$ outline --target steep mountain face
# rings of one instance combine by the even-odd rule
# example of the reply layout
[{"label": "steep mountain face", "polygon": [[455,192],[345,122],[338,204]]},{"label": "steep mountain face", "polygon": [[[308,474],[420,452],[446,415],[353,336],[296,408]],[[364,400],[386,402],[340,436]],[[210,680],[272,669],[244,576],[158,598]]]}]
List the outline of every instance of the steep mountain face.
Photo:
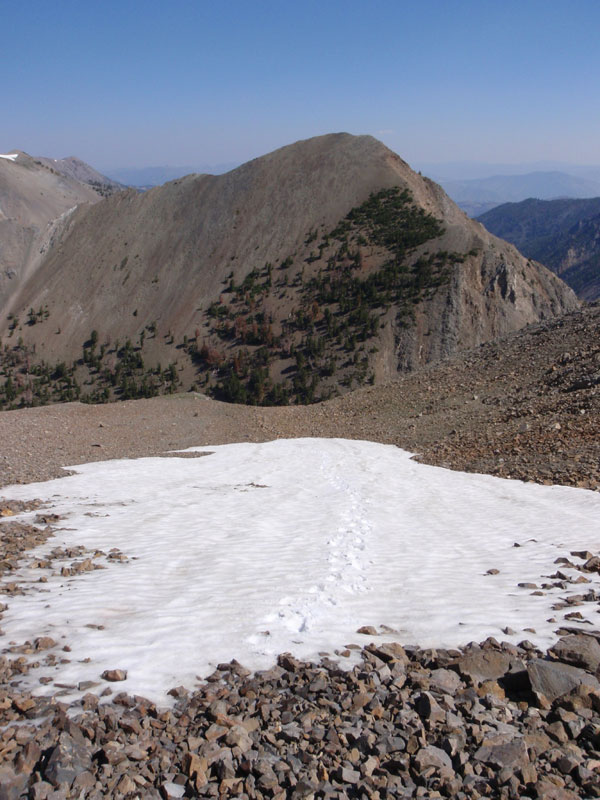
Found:
[{"label": "steep mountain face", "polygon": [[[523,258],[512,245],[495,238],[476,222],[469,220],[436,184],[415,174],[401,159],[372,137],[335,134],[299,142],[250,162],[222,176],[191,175],[140,195],[129,189],[91,207],[80,207],[70,215],[43,262],[1,315],[0,332],[9,350],[18,336],[30,358],[47,362],[32,393],[46,399],[86,396],[92,399],[146,395],[176,388],[202,387],[225,399],[263,403],[312,401],[369,381],[374,382],[578,306],[574,294],[548,270]],[[41,320],[35,312],[47,307],[49,316]],[[47,365],[62,361],[58,374]]]},{"label": "steep mountain face", "polygon": [[600,298],[600,197],[590,199],[571,199],[547,201],[535,200],[505,204],[479,217],[479,221],[492,233],[515,244],[524,255],[543,263],[559,275],[577,294],[580,298],[588,301]]},{"label": "steep mountain face", "polygon": [[116,185],[77,159],[66,159],[56,162],[51,159],[35,158],[19,151],[0,157],[0,309],[14,295],[20,285],[43,258],[68,215],[81,203],[96,203],[103,194],[114,190]]}]

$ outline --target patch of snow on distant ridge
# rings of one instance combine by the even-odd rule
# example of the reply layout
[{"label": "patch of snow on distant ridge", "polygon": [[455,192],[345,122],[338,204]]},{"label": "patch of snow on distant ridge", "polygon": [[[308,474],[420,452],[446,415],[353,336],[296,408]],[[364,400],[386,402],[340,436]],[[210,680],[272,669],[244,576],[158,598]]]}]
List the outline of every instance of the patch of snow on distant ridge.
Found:
[{"label": "patch of snow on distant ridge", "polygon": [[6,159],[9,160],[14,161],[18,158],[18,153],[14,154],[0,154],[0,158]]}]

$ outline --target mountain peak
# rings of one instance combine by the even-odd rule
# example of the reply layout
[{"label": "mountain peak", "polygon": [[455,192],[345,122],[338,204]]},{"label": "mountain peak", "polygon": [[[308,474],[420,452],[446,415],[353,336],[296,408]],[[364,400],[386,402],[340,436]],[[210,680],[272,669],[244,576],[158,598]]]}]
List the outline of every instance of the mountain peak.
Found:
[{"label": "mountain peak", "polygon": [[[0,312],[0,335],[11,337],[15,332],[47,362],[73,361],[93,393],[127,396],[160,390],[166,379],[158,364],[172,363],[167,381],[172,386],[199,387],[227,399],[261,403],[311,401],[370,381],[376,382],[540,319],[577,307],[576,299],[560,280],[542,268],[528,263],[512,246],[497,240],[463,214],[436,184],[419,176],[399,157],[374,137],[335,133],[295,142],[221,175],[190,175],[144,193],[122,192],[92,206],[78,208],[56,232],[42,261]],[[124,359],[134,372],[117,390],[105,384],[99,347],[120,382]],[[90,351],[90,332],[95,330],[94,351]],[[22,325],[33,308],[34,318]]]}]

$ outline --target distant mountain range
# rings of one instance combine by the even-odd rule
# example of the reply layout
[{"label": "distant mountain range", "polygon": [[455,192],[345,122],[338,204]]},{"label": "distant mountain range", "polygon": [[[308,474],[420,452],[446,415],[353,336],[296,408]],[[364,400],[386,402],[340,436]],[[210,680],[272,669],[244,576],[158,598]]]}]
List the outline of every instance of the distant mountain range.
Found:
[{"label": "distant mountain range", "polygon": [[600,165],[588,165],[546,160],[542,161],[513,163],[466,161],[438,162],[417,162],[412,165],[414,169],[439,182],[447,180],[465,180],[487,178],[491,176],[499,176],[524,175],[536,172],[559,172],[600,182]]},{"label": "distant mountain range", "polygon": [[546,200],[562,198],[588,198],[600,196],[600,181],[556,171],[510,175],[496,175],[484,178],[464,180],[440,180],[441,185],[462,209],[471,216],[478,216],[496,206],[508,202],[517,202],[530,198]]},{"label": "distant mountain range", "polygon": [[239,165],[235,162],[214,165],[172,166],[132,167],[108,168],[105,173],[120,183],[141,189],[146,189],[163,184],[168,181],[174,180],[190,174],[223,174]]},{"label": "distant mountain range", "polygon": [[592,199],[562,199],[549,201],[530,199],[517,203],[504,204],[485,213],[478,218],[490,232],[514,244],[526,256],[544,264],[555,272],[584,300],[595,300],[600,298],[600,196]]}]

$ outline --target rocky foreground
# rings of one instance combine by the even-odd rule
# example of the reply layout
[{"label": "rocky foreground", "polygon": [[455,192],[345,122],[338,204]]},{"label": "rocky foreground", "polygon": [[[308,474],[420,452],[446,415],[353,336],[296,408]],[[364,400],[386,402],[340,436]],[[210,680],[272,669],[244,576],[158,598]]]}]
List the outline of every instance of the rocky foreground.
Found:
[{"label": "rocky foreground", "polygon": [[[270,670],[252,673],[236,661],[221,665],[192,691],[180,686],[172,689],[173,707],[162,709],[147,699],[118,692],[119,682],[128,677],[122,669],[106,670],[96,681],[70,686],[61,683],[59,670],[54,679],[40,677],[40,684],[53,683],[51,695],[35,696],[22,688],[27,673],[41,665],[58,668],[70,659],[70,649],[45,635],[25,643],[5,642],[0,661],[0,800],[66,800],[70,798],[164,798],[196,797],[277,798],[544,798],[560,800],[600,796],[600,634],[592,620],[599,607],[600,594],[588,585],[600,568],[600,557],[588,551],[577,551],[558,559],[551,586],[581,585],[581,591],[552,608],[570,608],[557,632],[558,642],[545,654],[527,640],[516,645],[491,639],[456,650],[426,649],[382,641],[375,627],[359,628],[356,638],[368,645],[351,644],[316,663],[304,663],[285,653]],[[6,601],[23,590],[10,574],[26,561],[35,566],[30,550],[52,536],[55,517],[34,502],[5,501],[0,507],[4,517],[0,547],[0,589]],[[94,568],[81,547],[68,551],[54,548],[44,559],[56,561],[64,576]],[[24,511],[36,511],[35,525],[9,518]],[[78,688],[81,699],[67,704],[61,699]],[[123,558],[112,550],[107,559]],[[588,631],[571,626],[589,624]],[[562,569],[577,571],[570,578]]]},{"label": "rocky foreground", "polygon": [[[369,645],[349,644],[332,659],[325,653],[320,663],[304,663],[285,653],[270,670],[252,673],[236,661],[220,665],[194,692],[181,687],[172,688],[173,708],[160,708],[145,698],[117,692],[126,675],[121,669],[108,670],[96,681],[68,687],[55,678],[51,695],[35,696],[21,687],[25,674],[41,664],[59,667],[69,659],[70,646],[61,647],[48,636],[4,648],[0,663],[0,800],[65,800],[69,798],[164,798],[196,797],[279,798],[525,798],[571,799],[600,796],[600,631],[569,627],[598,611],[600,595],[585,585],[600,568],[600,558],[584,550],[559,559],[553,585],[581,584],[581,594],[568,596],[565,605],[572,609],[556,632],[560,639],[546,654],[525,640],[517,646],[491,638],[458,650],[428,649],[380,642],[376,628],[359,628],[356,637]],[[0,551],[1,590],[7,601],[22,588],[9,577],[34,546],[51,537],[54,518],[34,503],[11,501],[1,508],[6,516],[36,509],[35,525],[5,520]],[[59,560],[64,575],[87,570],[85,553],[77,547],[72,552],[52,551],[46,558]],[[60,699],[78,687],[81,699],[68,705]],[[575,579],[560,571],[565,567],[580,573]]]},{"label": "rocky foreground", "polygon": [[237,662],[221,664],[197,692],[173,688],[174,708],[161,710],[144,698],[115,694],[110,703],[100,704],[96,695],[85,694],[79,704],[68,707],[55,698],[35,698],[11,687],[25,667],[23,658],[1,660],[0,671],[4,688],[0,694],[0,797],[9,800],[25,797],[41,800],[72,798],[166,798],[197,797],[278,798],[384,798],[413,797],[574,799],[600,796],[600,634],[564,636],[546,657],[525,640],[518,647],[492,639],[457,650],[423,650],[398,644],[369,644],[361,650],[358,664],[348,671],[325,657],[319,664],[303,663],[284,653],[272,669],[252,674]]}]

